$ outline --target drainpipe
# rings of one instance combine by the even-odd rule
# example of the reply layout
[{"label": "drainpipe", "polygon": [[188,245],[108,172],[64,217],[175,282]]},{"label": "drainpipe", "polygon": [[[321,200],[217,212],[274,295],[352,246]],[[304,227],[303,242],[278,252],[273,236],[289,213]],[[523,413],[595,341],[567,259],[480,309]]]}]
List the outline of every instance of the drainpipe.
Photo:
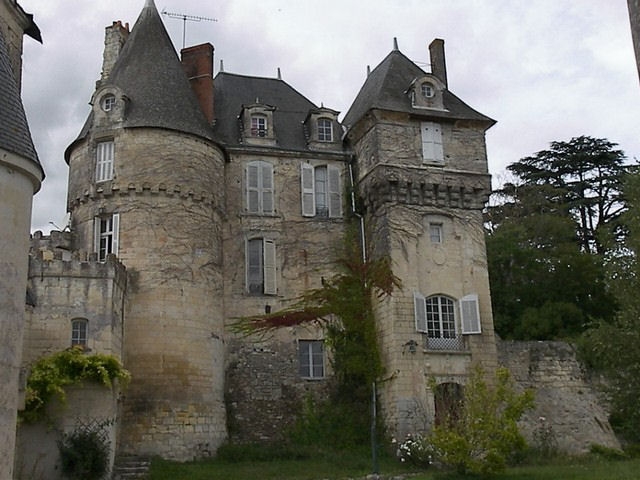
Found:
[{"label": "drainpipe", "polygon": [[363,263],[367,262],[366,253],[366,242],[364,224],[364,218],[361,214],[356,211],[355,204],[355,186],[354,182],[353,169],[350,161],[348,165],[351,187],[351,205],[353,214],[359,219],[360,225],[362,256]]}]

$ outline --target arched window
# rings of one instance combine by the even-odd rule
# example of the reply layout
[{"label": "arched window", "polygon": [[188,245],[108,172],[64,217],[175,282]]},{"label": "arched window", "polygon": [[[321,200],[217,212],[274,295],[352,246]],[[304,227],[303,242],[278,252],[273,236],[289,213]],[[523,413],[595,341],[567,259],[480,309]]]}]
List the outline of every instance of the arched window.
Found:
[{"label": "arched window", "polygon": [[71,346],[79,346],[86,347],[88,339],[88,320],[83,318],[74,318],[71,323]]}]

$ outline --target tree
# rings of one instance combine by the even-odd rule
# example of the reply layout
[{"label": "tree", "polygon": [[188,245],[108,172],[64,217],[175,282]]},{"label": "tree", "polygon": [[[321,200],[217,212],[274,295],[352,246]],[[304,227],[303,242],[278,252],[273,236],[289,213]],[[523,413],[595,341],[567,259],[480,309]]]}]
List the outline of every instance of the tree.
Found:
[{"label": "tree", "polygon": [[493,195],[498,201],[486,212],[488,262],[496,329],[503,337],[529,339],[565,338],[582,333],[591,322],[599,320],[610,321],[615,314],[617,304],[608,287],[605,266],[610,252],[616,251],[624,231],[620,219],[626,208],[622,192],[622,178],[626,170],[624,153],[607,140],[581,136],[566,142],[552,142],[550,149],[522,159],[506,167],[515,179]]},{"label": "tree", "polygon": [[610,421],[615,430],[630,442],[640,443],[640,411],[637,406],[640,390],[640,310],[640,263],[638,257],[640,250],[640,175],[635,171],[625,177],[624,190],[629,209],[623,214],[623,221],[627,229],[624,245],[612,257],[609,264],[610,270],[610,281],[620,304],[620,309],[614,323],[601,323],[585,333],[581,340],[581,352],[588,365],[603,374],[606,379],[606,390],[610,398],[612,411]]}]

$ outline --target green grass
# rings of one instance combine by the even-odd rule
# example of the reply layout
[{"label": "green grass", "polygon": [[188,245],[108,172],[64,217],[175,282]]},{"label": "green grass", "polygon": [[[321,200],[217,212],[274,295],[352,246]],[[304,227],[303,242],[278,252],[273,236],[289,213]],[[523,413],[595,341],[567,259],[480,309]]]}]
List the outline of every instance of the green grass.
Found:
[{"label": "green grass", "polygon": [[[309,458],[254,461],[233,461],[217,459],[186,463],[178,463],[161,460],[153,460],[150,480],[272,480],[299,480],[344,479],[364,476],[371,473],[371,460],[366,454],[337,453],[332,455],[326,454]],[[505,473],[488,478],[499,480],[635,480],[640,479],[640,459],[617,461],[607,461],[593,457],[586,457],[549,465],[516,467],[508,469]],[[380,460],[380,472],[386,475],[409,473],[412,469],[386,456]],[[479,478],[439,472],[432,470],[416,476],[412,476],[410,480],[457,480]]]}]

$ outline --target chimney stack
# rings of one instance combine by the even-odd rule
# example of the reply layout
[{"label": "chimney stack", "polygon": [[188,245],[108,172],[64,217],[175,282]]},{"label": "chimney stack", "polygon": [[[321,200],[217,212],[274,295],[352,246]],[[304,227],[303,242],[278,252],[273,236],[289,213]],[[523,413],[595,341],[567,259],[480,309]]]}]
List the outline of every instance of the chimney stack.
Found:
[{"label": "chimney stack", "polygon": [[108,78],[129,35],[129,25],[127,22],[124,26],[121,21],[114,21],[112,25],[105,28],[105,45],[103,55],[103,64],[100,82],[104,82]]},{"label": "chimney stack", "polygon": [[183,68],[188,78],[202,110],[211,125],[214,120],[214,97],[213,74],[213,56],[214,48],[210,43],[207,43],[186,48],[181,50],[181,60]]},{"label": "chimney stack", "polygon": [[445,87],[448,88],[444,44],[444,40],[440,39],[434,39],[429,46],[431,69],[431,73],[444,83]]}]

